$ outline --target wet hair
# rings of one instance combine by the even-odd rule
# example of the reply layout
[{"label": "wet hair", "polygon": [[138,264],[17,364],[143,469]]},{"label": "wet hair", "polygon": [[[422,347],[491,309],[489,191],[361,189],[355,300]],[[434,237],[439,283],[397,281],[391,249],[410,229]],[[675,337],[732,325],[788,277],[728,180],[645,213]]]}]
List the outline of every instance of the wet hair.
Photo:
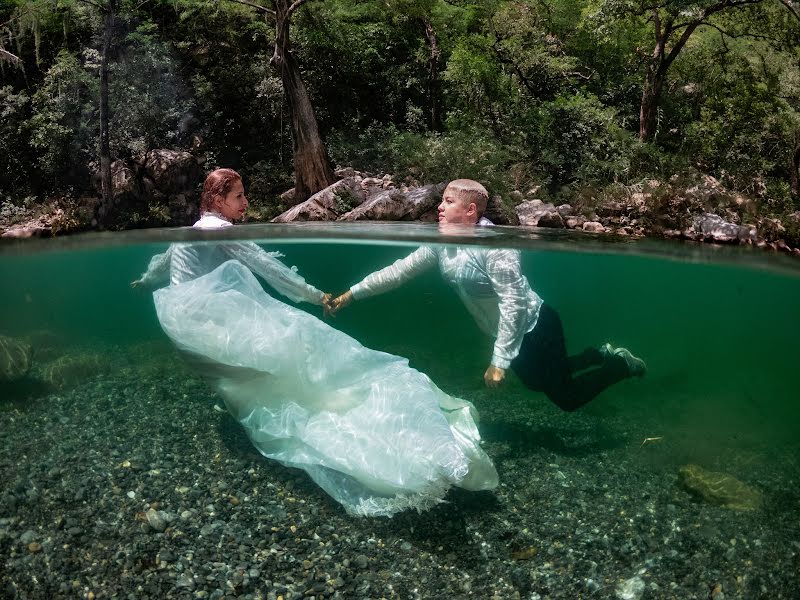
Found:
[{"label": "wet hair", "polygon": [[447,187],[463,202],[465,206],[474,203],[479,217],[482,216],[486,209],[489,197],[486,188],[478,182],[470,179],[457,179],[450,182]]},{"label": "wet hair", "polygon": [[242,179],[240,175],[234,170],[225,168],[221,168],[215,170],[208,174],[205,180],[201,197],[200,206],[200,213],[207,212],[214,210],[216,197],[224,198],[230,192],[236,182]]}]

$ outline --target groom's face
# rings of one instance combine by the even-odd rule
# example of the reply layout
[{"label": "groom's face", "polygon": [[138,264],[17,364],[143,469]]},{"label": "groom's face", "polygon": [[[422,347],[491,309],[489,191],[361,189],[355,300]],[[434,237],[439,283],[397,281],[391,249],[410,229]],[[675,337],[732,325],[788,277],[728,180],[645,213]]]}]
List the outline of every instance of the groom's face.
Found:
[{"label": "groom's face", "polygon": [[443,198],[438,208],[438,220],[440,224],[473,224],[477,221],[476,217],[477,211],[475,203],[467,203],[463,199],[452,187],[448,186],[443,193]]}]

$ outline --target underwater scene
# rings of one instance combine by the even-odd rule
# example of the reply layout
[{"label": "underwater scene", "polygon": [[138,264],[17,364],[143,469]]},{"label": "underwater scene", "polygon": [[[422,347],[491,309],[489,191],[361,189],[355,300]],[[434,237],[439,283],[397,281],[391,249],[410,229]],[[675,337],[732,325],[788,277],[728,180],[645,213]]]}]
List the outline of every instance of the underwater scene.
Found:
[{"label": "underwater scene", "polygon": [[[476,235],[440,233],[435,226],[309,226],[237,226],[226,231],[154,230],[0,245],[0,598],[229,598],[283,600],[314,598],[450,598],[800,599],[800,266],[775,255],[735,248],[599,239],[498,227]],[[495,342],[437,266],[418,272],[384,293],[358,299],[329,317],[318,303],[294,301],[279,284],[258,286],[248,270],[226,263],[230,279],[171,298],[169,288],[136,284],[152,259],[176,242],[209,250],[243,240],[254,242],[319,290],[336,295],[425,244],[444,256],[514,249],[527,284],[561,324],[570,356],[588,349],[624,358],[629,371],[599,387],[588,403],[565,407],[523,381],[526,376],[513,362],[496,388],[483,382]],[[335,466],[330,454],[342,443],[341,458],[382,464],[383,473]],[[213,326],[219,337],[202,353],[195,333]],[[368,397],[382,399],[374,410],[354,417]],[[288,363],[302,365],[302,375],[280,376]],[[295,401],[307,412],[270,412]],[[457,455],[467,463],[445,474]]]}]

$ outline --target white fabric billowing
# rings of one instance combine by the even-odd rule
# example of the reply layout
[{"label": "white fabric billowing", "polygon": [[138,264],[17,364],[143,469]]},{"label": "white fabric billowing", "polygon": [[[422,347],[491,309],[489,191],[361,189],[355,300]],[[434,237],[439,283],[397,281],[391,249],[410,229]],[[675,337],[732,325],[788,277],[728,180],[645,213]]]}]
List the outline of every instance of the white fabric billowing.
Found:
[{"label": "white fabric billowing", "polygon": [[216,382],[231,414],[242,424],[259,452],[284,464],[306,470],[314,480],[352,514],[386,516],[407,508],[425,509],[440,501],[451,484],[473,489],[491,489],[497,485],[497,474],[490,460],[480,447],[473,405],[442,393],[427,376],[409,367],[406,359],[364,348],[358,342],[307,313],[276,300],[265,293],[251,272],[237,261],[228,261],[207,275],[156,291],[154,297],[160,324],[176,345],[204,366]]}]

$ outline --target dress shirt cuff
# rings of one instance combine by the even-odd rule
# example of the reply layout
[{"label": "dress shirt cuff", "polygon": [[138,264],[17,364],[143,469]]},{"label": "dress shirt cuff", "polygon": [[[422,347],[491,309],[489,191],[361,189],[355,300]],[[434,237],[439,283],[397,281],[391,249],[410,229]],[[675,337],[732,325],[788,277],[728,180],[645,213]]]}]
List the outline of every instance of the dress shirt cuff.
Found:
[{"label": "dress shirt cuff", "polygon": [[510,367],[511,361],[507,359],[499,357],[497,354],[494,354],[491,360],[491,364],[496,367],[501,369],[506,370]]}]

